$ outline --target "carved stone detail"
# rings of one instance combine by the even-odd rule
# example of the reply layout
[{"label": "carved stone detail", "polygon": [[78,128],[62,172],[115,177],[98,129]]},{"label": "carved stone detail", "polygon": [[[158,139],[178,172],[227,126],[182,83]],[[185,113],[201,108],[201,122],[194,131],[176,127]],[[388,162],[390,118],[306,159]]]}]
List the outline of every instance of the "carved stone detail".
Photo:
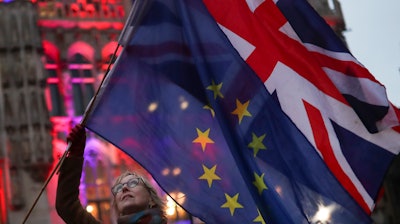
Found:
[{"label": "carved stone detail", "polygon": [[[50,117],[45,103],[44,96],[45,70],[41,59],[43,50],[41,44],[41,40],[37,24],[37,13],[35,8],[31,2],[25,1],[16,1],[7,4],[0,8],[0,24],[5,25],[0,27],[0,50],[0,62],[1,90],[3,105],[0,105],[1,112],[4,118],[4,122],[0,126],[5,135],[7,150],[4,156],[8,156],[9,160],[11,206],[15,209],[20,209],[25,206],[25,196],[21,190],[23,173],[28,173],[33,180],[39,182],[45,182],[53,162],[51,128]],[[0,147],[6,147],[2,144]]]}]

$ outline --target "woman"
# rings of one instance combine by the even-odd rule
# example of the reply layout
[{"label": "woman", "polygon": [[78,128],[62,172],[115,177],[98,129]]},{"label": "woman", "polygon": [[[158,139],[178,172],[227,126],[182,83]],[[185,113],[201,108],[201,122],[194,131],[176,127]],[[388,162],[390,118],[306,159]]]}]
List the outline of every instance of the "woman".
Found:
[{"label": "woman", "polygon": [[[164,205],[154,188],[144,177],[131,172],[125,172],[117,179],[114,185],[111,189],[113,196],[113,210],[118,217],[117,224],[163,224],[168,223],[163,211]],[[68,224],[84,224],[101,223],[83,208],[79,200],[79,188],[83,162],[83,157],[86,139],[86,135],[84,127],[78,123],[72,130],[68,136],[66,141],[71,142],[71,146],[69,152],[60,169],[56,198],[56,209],[60,217]]]}]

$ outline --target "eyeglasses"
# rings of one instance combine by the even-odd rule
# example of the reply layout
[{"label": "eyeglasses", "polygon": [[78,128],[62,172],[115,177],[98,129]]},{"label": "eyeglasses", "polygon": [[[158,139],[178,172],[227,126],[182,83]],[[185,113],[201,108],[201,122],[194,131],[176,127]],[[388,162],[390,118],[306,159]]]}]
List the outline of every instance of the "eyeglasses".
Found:
[{"label": "eyeglasses", "polygon": [[122,183],[116,184],[113,188],[112,186],[111,192],[112,190],[113,195],[115,195],[120,192],[121,192],[124,186],[125,185],[130,188],[133,188],[137,186],[138,185],[141,178],[137,177],[138,178],[133,178],[128,181],[124,183]]}]

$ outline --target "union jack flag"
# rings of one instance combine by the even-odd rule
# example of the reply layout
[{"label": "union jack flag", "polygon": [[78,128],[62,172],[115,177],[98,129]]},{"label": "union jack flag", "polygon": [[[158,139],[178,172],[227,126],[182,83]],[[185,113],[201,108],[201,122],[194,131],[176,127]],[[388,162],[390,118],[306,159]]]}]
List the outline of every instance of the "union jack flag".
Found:
[{"label": "union jack flag", "polygon": [[280,0],[276,1],[262,0],[231,1],[226,0],[204,0],[209,11],[242,57],[252,68],[263,82],[270,93],[276,95],[283,110],[313,145],[333,173],[344,187],[367,213],[371,213],[386,170],[394,154],[398,154],[400,136],[398,132],[399,118],[399,110],[388,101],[384,86],[379,83],[362,64],[353,57],[345,45],[329,26],[305,0]]}]

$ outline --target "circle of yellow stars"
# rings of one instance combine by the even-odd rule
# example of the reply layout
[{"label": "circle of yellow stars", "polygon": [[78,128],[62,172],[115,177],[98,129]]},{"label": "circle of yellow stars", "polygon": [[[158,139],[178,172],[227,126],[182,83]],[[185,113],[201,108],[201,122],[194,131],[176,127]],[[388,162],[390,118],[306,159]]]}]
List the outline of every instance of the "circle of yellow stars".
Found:
[{"label": "circle of yellow stars", "polygon": [[[203,174],[197,179],[207,181],[208,187],[212,188],[214,181],[220,181],[221,177],[217,173],[217,165],[215,165],[208,167],[202,163]],[[211,129],[202,130],[196,127],[197,137],[191,142],[194,143],[200,144],[202,150],[204,153],[208,145],[216,143],[210,136]],[[238,192],[232,196],[224,192],[226,202],[219,207],[229,209],[230,215],[234,216],[236,209],[244,208],[242,204],[240,204],[239,199],[240,194]],[[231,113],[237,116],[239,125],[240,125],[244,118],[252,116],[248,109],[250,104],[250,100],[248,100],[243,103],[238,99],[236,99],[236,107]],[[263,142],[266,137],[266,133],[259,136],[252,132],[252,139],[248,146],[253,152],[254,157],[256,157],[260,150],[266,150],[267,148]],[[260,175],[254,172],[254,179],[253,184],[257,189],[258,193],[261,195],[263,191],[268,189],[264,181],[264,173],[260,174]],[[218,98],[223,99],[224,97],[221,91],[223,87],[223,83],[216,84],[212,79],[211,85],[205,88],[213,92],[213,96],[215,100]],[[258,216],[252,221],[257,223],[266,224],[259,210],[257,210]],[[210,111],[213,118],[215,113],[211,106],[205,105],[203,108]]]}]

